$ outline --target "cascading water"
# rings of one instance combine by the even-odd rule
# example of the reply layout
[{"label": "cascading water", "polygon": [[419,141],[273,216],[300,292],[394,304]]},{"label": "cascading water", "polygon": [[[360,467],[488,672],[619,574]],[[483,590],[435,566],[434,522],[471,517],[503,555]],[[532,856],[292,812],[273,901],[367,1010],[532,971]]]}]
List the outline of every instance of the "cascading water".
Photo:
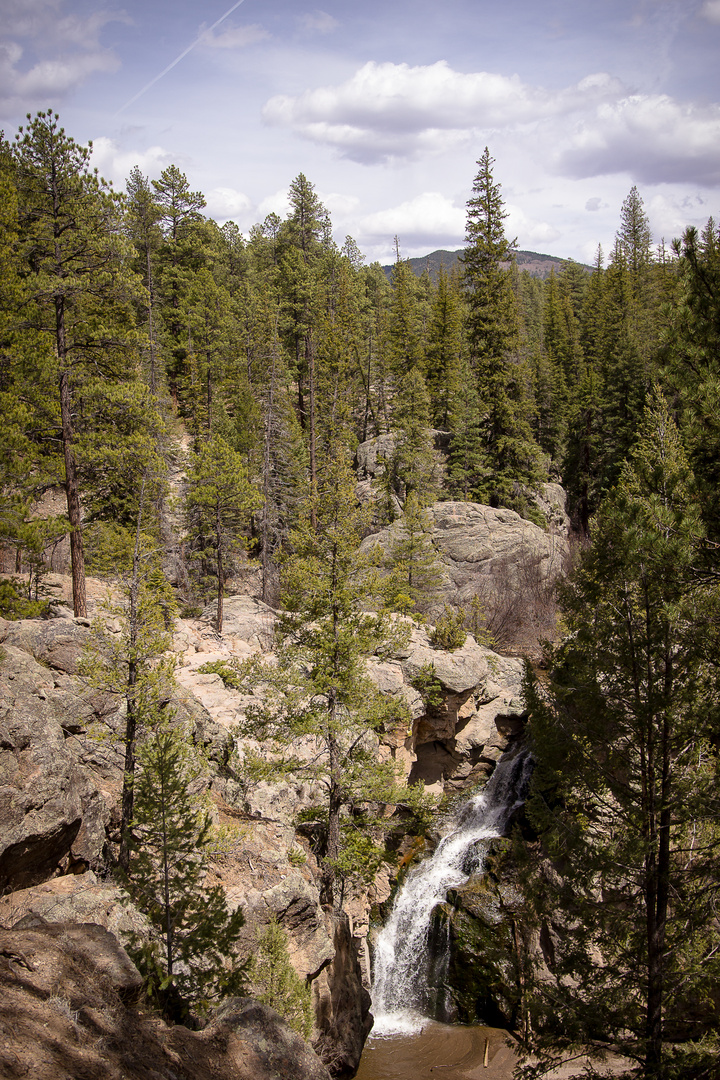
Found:
[{"label": "cascading water", "polygon": [[372,992],[373,1036],[418,1032],[426,1021],[425,1011],[430,995],[428,981],[431,966],[428,939],[433,909],[445,901],[447,890],[461,885],[481,869],[487,848],[482,842],[502,836],[512,814],[524,801],[532,768],[532,757],[525,753],[501,760],[483,791],[464,804],[448,823],[446,833],[433,854],[411,871],[396,898],[388,921],[378,937],[374,952],[374,975]]}]

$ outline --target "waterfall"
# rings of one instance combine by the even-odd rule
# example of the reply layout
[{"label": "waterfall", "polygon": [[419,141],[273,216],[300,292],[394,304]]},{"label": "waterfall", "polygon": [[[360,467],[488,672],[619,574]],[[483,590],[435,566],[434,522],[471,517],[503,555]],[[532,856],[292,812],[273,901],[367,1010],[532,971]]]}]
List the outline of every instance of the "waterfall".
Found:
[{"label": "waterfall", "polygon": [[374,973],[372,993],[372,1011],[375,1017],[373,1035],[417,1032],[423,1027],[430,994],[428,980],[431,964],[428,947],[428,939],[433,909],[445,901],[447,890],[461,885],[482,868],[488,845],[482,842],[502,836],[513,811],[524,802],[532,767],[530,754],[522,753],[500,761],[483,791],[464,804],[448,821],[443,838],[432,855],[412,869],[395,899],[389,919],[378,937],[374,951]]}]

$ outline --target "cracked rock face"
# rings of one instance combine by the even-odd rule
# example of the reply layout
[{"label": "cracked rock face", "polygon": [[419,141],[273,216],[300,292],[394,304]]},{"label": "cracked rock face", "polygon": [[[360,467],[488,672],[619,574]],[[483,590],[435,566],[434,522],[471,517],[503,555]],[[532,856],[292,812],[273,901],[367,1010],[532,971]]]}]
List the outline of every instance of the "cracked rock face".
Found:
[{"label": "cracked rock face", "polygon": [[[41,653],[38,633],[28,633],[25,624],[20,624],[18,634],[6,633],[3,649],[5,656],[0,673],[0,815],[2,826],[0,844],[0,890],[16,890],[47,880],[60,866],[81,862],[89,865],[100,857],[105,841],[105,826],[110,814],[98,791],[79,764],[67,744],[77,730],[103,706],[96,700],[78,700],[53,670],[39,663],[29,652],[10,644],[11,639],[21,641]],[[52,632],[48,635],[51,643],[59,639]]]},{"label": "cracked rock face", "polygon": [[[527,651],[537,647],[538,638],[550,634],[554,619],[552,587],[563,572],[569,556],[566,523],[556,521],[564,495],[559,485],[548,485],[548,530],[544,529],[510,510],[466,502],[437,502],[427,508],[432,524],[430,539],[437,556],[437,582],[433,593],[425,598],[421,607],[432,621],[437,620],[446,605],[469,612],[477,605],[497,640],[499,633],[505,643]],[[379,547],[387,561],[404,535],[402,514],[393,523],[365,538],[360,550],[366,554]]]}]

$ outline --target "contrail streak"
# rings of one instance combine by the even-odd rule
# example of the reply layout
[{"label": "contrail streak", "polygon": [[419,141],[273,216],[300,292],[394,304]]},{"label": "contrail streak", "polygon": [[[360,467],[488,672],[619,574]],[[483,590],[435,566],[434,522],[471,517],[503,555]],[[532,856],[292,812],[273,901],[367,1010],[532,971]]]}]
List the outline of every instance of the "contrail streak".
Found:
[{"label": "contrail streak", "polygon": [[114,116],[118,117],[121,113],[136,101],[167,74],[199,44],[206,36],[210,34],[242,4],[245,0],[237,0],[212,26],[205,30],[182,52],[167,66],[130,99],[118,109]]}]

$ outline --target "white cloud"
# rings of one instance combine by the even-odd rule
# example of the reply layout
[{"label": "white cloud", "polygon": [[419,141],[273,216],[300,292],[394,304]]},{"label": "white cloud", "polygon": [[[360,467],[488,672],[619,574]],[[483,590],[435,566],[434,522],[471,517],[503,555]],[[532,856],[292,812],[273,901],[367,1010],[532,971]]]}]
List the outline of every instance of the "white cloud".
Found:
[{"label": "white cloud", "polygon": [[700,10],[700,15],[712,22],[720,23],[720,0],[705,0],[705,2]]},{"label": "white cloud", "polygon": [[295,96],[277,95],[266,102],[262,115],[266,124],[290,129],[312,142],[332,147],[338,155],[366,165],[438,156],[477,145],[484,138],[495,141],[503,133],[521,138],[555,168],[556,173],[576,178],[625,172],[638,182],[688,181],[710,184],[720,181],[720,104],[687,105],[665,94],[628,94],[623,85],[605,72],[590,74],[577,83],[553,92],[524,82],[516,75],[507,76],[484,71],[469,73],[456,72],[444,61],[424,66],[368,61],[343,83],[306,90]]},{"label": "white cloud", "polygon": [[659,242],[663,237],[668,248],[672,239],[681,236],[690,222],[696,222],[710,216],[710,211],[706,206],[704,199],[699,195],[690,196],[671,191],[657,192],[645,204],[645,210],[650,221],[653,238]]},{"label": "white cloud", "polygon": [[576,125],[554,159],[557,170],[562,174],[580,177],[626,172],[635,179],[647,183],[692,181],[711,184],[720,181],[720,107],[716,104],[701,106],[680,104],[666,95],[633,95],[600,106]]},{"label": "white cloud", "polygon": [[83,17],[63,11],[65,0],[5,0],[3,7],[3,25],[0,40],[0,111],[7,115],[39,106],[58,105],[63,98],[97,72],[113,72],[121,65],[114,51],[101,46],[99,34],[109,22],[130,22],[123,12],[100,10]]},{"label": "white cloud", "polygon": [[276,95],[265,104],[263,118],[267,124],[289,127],[310,140],[334,146],[342,155],[362,162],[421,156],[431,152],[441,152],[468,140],[477,130],[528,124],[616,98],[622,87],[607,74],[590,75],[578,84],[556,93],[523,83],[517,75],[506,76],[488,72],[463,73],[455,71],[443,60],[427,66],[368,62],[343,84],[307,90],[298,96]]},{"label": "white cloud", "polygon": [[601,197],[596,196],[588,199],[585,205],[585,209],[590,212],[594,212],[608,208],[608,204],[604,202]]},{"label": "white cloud", "polygon": [[258,42],[267,39],[271,36],[268,31],[258,24],[250,24],[241,26],[231,26],[219,32],[212,33],[208,30],[202,37],[202,44],[207,47],[221,49],[238,49],[245,48]]},{"label": "white cloud", "polygon": [[92,163],[106,179],[111,180],[116,188],[123,189],[128,175],[134,167],[138,166],[143,174],[155,178],[176,159],[171,153],[160,146],[153,146],[144,151],[121,149],[113,139],[102,136],[93,141]]},{"label": "white cloud", "polygon": [[243,219],[252,208],[251,200],[243,193],[235,189],[226,187],[211,188],[206,194],[207,207],[204,213],[220,222]]},{"label": "white cloud", "polygon": [[561,232],[548,222],[533,220],[518,206],[508,203],[505,208],[507,213],[506,234],[510,239],[517,237],[519,249],[533,249],[534,245],[551,243],[561,237]]},{"label": "white cloud", "polygon": [[352,195],[334,192],[327,193],[317,192],[318,196],[323,204],[329,212],[334,223],[343,220],[355,212],[360,202],[359,197]]},{"label": "white cloud", "polygon": [[306,33],[317,33],[326,34],[332,32],[340,25],[337,19],[326,12],[316,8],[314,11],[305,13],[297,17],[297,21],[302,31]]},{"label": "white cloud", "polygon": [[291,210],[288,194],[288,189],[286,188],[277,191],[263,199],[258,206],[256,212],[256,221],[261,224],[267,216],[272,212],[283,218],[287,217]]},{"label": "white cloud", "polygon": [[401,244],[412,248],[425,243],[437,247],[449,242],[456,246],[462,244],[465,228],[465,210],[454,205],[450,199],[437,192],[425,192],[396,206],[385,209],[364,217],[359,224],[359,236],[366,241],[383,238],[387,241],[395,235],[399,237]]}]

